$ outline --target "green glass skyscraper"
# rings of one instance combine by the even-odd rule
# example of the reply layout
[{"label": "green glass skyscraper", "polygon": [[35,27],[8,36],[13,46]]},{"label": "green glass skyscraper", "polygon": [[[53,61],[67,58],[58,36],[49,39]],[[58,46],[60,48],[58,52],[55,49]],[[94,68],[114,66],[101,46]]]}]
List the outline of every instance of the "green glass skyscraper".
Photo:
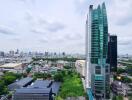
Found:
[{"label": "green glass skyscraper", "polygon": [[100,98],[102,100],[108,97],[109,97],[109,64],[106,63],[108,51],[108,29],[107,16],[105,4],[103,3],[100,7],[100,5],[95,9],[94,10],[92,5],[90,5],[89,10],[89,14],[86,23],[86,63],[87,61],[86,66],[87,70],[86,74],[86,86],[87,88],[91,88],[93,94],[95,98]]}]

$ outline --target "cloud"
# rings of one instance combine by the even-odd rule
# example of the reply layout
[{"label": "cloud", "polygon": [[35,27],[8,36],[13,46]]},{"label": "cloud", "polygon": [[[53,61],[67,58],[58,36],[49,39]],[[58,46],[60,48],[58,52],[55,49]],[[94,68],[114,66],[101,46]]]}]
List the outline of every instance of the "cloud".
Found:
[{"label": "cloud", "polygon": [[65,27],[62,23],[56,22],[51,22],[53,23],[48,23],[46,27],[46,29],[50,32],[57,32],[64,29]]},{"label": "cloud", "polygon": [[116,23],[114,24],[121,25],[126,25],[130,23],[132,23],[132,11],[131,13],[132,1],[130,0],[124,0],[126,1],[122,0],[112,0],[107,3],[110,3],[110,5],[108,5],[108,10],[110,11],[107,13],[111,16],[108,17]]},{"label": "cloud", "polygon": [[118,44],[121,46],[127,46],[132,45],[132,41],[131,43],[132,39],[132,38],[128,37],[119,37],[118,40]]},{"label": "cloud", "polygon": [[129,45],[131,43],[128,41],[119,41],[119,43],[117,44],[124,46]]},{"label": "cloud", "polygon": [[62,30],[67,27],[63,24],[64,23],[54,21],[50,21],[43,18],[38,17],[36,24],[37,24],[40,29],[41,27],[45,30],[49,32],[57,32]]},{"label": "cloud", "polygon": [[19,38],[12,38],[9,40],[16,42],[20,42],[22,40]]},{"label": "cloud", "polygon": [[15,35],[16,33],[12,30],[14,29],[8,28],[10,27],[0,26],[0,33],[6,35]]},{"label": "cloud", "polygon": [[36,28],[37,29],[31,29],[30,32],[40,34],[45,34],[45,31],[41,30],[40,30]]},{"label": "cloud", "polygon": [[42,17],[38,15],[39,16],[35,16],[30,13],[32,12],[27,12],[26,15],[25,19],[32,27],[30,31],[34,33],[43,33],[41,34],[46,33],[53,33],[61,31],[67,27],[62,23],[58,21],[49,20]]},{"label": "cloud", "polygon": [[82,35],[77,33],[72,34],[74,33],[65,35],[65,39],[70,40],[74,40],[72,41],[78,40],[82,40]]},{"label": "cloud", "polygon": [[44,37],[38,40],[40,41],[38,42],[43,43],[48,43],[49,41],[48,37]]},{"label": "cloud", "polygon": [[17,0],[26,4],[28,2],[32,2],[30,3],[35,4],[36,0]]}]

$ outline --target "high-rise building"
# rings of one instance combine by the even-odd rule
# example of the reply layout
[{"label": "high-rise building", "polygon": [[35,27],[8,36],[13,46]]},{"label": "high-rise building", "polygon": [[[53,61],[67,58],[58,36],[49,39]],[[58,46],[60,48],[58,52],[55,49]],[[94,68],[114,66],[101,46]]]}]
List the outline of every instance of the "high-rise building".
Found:
[{"label": "high-rise building", "polygon": [[108,49],[108,62],[110,65],[110,72],[116,72],[117,70],[117,36],[115,35],[111,35],[109,36]]},{"label": "high-rise building", "polygon": [[6,54],[2,51],[0,51],[0,57],[4,57],[5,55]]},{"label": "high-rise building", "polygon": [[107,63],[108,41],[108,29],[107,16],[105,4],[104,2],[100,7],[100,5],[95,9],[93,9],[93,5],[90,5],[89,10],[89,15],[87,16],[86,27],[86,68],[87,66],[86,75],[86,88],[91,89],[91,91],[93,95],[95,98],[99,98],[102,100],[109,97],[109,72],[109,64]]}]

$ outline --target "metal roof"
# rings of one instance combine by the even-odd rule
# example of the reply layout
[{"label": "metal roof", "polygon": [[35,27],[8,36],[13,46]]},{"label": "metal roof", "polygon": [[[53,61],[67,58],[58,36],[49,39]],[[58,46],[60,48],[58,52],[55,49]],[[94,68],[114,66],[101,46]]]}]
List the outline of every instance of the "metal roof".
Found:
[{"label": "metal roof", "polygon": [[51,87],[52,88],[52,92],[56,94],[59,92],[59,87],[60,89],[61,82],[54,82]]},{"label": "metal roof", "polygon": [[23,87],[33,80],[33,78],[29,77],[25,77],[27,78],[24,78],[20,80],[9,85],[8,86],[9,90],[19,89],[19,88]]},{"label": "metal roof", "polygon": [[30,85],[29,88],[37,88],[35,87],[42,88],[46,88],[51,87],[48,85],[52,84],[52,81],[50,80],[36,80],[31,87]]},{"label": "metal roof", "polygon": [[42,88],[44,89],[36,88],[20,88],[22,89],[17,89],[15,93],[18,94],[16,93],[20,93],[29,94],[27,93],[31,94],[35,94],[40,93],[38,94],[42,93],[49,94],[51,92],[51,88]]},{"label": "metal roof", "polygon": [[26,85],[27,83],[32,81],[34,79],[30,77],[25,77],[27,78],[24,78],[16,82],[16,84],[18,84],[22,86]]},{"label": "metal roof", "polygon": [[51,92],[57,94],[59,90],[61,83],[59,82],[54,82],[51,80],[36,80],[32,85],[24,88],[16,89],[16,92],[14,93],[23,93],[27,94],[25,93],[29,94],[27,93],[34,94],[39,94],[44,93],[42,94],[47,94]]}]

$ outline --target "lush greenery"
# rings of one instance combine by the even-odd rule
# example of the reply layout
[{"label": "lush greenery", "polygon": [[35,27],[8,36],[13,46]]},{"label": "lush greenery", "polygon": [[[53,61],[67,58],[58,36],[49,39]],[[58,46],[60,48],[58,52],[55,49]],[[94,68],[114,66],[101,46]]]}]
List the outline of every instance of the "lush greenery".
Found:
[{"label": "lush greenery", "polygon": [[56,73],[54,76],[54,80],[56,81],[63,82],[64,81],[63,76],[63,74],[59,72],[60,73]]},{"label": "lush greenery", "polygon": [[43,60],[56,61],[61,60],[65,61],[76,62],[74,61],[78,60],[78,58],[70,57],[72,58],[65,57],[61,57],[63,58],[33,58],[33,61],[37,61],[41,60],[45,61]]},{"label": "lush greenery", "polygon": [[34,73],[34,79],[40,78],[47,79],[54,79],[56,81],[63,82],[63,76],[65,72],[63,71],[59,72],[58,72],[54,74],[46,73]]},{"label": "lush greenery", "polygon": [[0,95],[5,94],[8,92],[7,90],[7,86],[6,88],[5,84],[3,80],[0,80]]},{"label": "lush greenery", "polygon": [[65,69],[71,69],[71,66],[64,66]]},{"label": "lush greenery", "polygon": [[45,79],[53,77],[50,75],[52,74],[46,73],[34,73],[34,79],[41,78]]},{"label": "lush greenery", "polygon": [[131,79],[126,76],[124,77],[122,77],[121,80],[122,82],[127,83],[132,83],[132,79]]},{"label": "lush greenery", "polygon": [[[122,65],[127,66],[125,69],[118,68],[117,73],[118,74],[123,73],[127,73],[132,76],[132,60],[127,60],[129,61],[124,61],[125,63],[122,62]],[[130,64],[129,65],[129,63],[130,63]]]},{"label": "lush greenery", "polygon": [[33,69],[31,68],[27,68],[26,70],[27,74],[31,72],[30,71]]},{"label": "lush greenery", "polygon": [[60,74],[64,75],[63,76],[63,82],[60,90],[59,95],[57,98],[57,100],[62,100],[59,98],[63,98],[63,99],[67,97],[71,97],[84,96],[85,94],[83,87],[82,82],[80,78],[80,75],[73,71],[65,71],[65,74],[64,72]]},{"label": "lush greenery", "polygon": [[17,79],[21,78],[21,74],[17,74],[10,72],[6,72],[5,71],[4,76],[1,77],[0,82],[0,95],[8,93],[8,91],[7,86],[12,83]]},{"label": "lush greenery", "polygon": [[123,100],[123,96],[119,95],[120,96],[115,96],[111,99],[114,100]]},{"label": "lush greenery", "polygon": [[117,70],[117,74],[125,73],[127,71],[125,69],[119,68]]},{"label": "lush greenery", "polygon": [[132,76],[132,66],[128,66],[126,69],[127,73]]}]

